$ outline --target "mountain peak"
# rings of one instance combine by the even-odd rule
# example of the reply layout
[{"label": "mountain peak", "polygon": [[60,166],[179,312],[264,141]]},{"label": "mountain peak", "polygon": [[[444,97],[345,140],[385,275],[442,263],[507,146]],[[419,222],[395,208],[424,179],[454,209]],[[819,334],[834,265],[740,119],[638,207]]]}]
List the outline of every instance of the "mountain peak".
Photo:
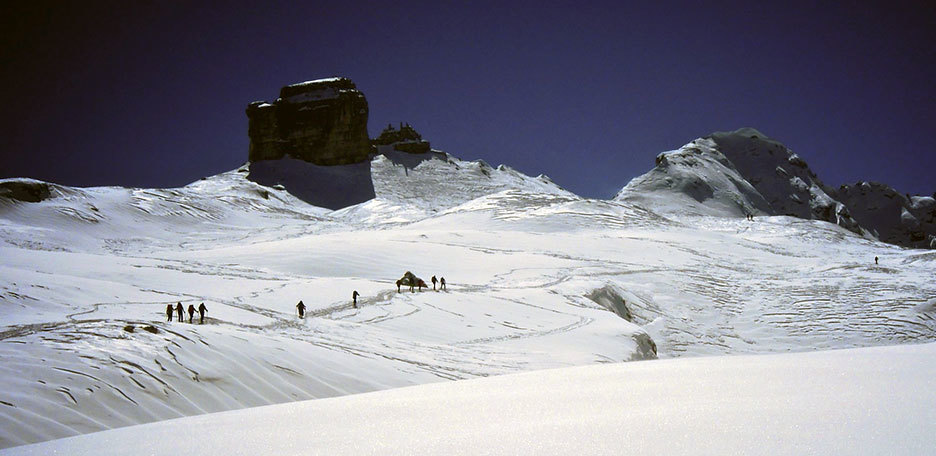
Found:
[{"label": "mountain peak", "polygon": [[627,184],[614,198],[648,206],[656,211],[670,214],[740,216],[748,214],[785,215],[834,223],[857,234],[876,238],[885,242],[910,247],[936,248],[936,197],[911,197],[883,184],[859,182],[853,186],[843,186],[836,190],[825,185],[803,159],[783,144],[749,126],[734,131],[718,132],[696,139],[674,151],[664,152],[657,156],[655,168]]},{"label": "mountain peak", "polygon": [[830,191],[801,158],[790,149],[753,128],[748,127],[729,132],[719,132],[694,140],[677,150],[660,154],[657,158],[657,166],[648,173],[633,180],[619,193],[616,199],[641,200],[659,208],[662,194],[675,195],[675,204],[664,205],[664,212],[686,212],[703,214],[740,216],[748,214],[785,215],[832,222],[858,234],[863,234],[861,227],[850,215],[847,207],[830,196]]}]

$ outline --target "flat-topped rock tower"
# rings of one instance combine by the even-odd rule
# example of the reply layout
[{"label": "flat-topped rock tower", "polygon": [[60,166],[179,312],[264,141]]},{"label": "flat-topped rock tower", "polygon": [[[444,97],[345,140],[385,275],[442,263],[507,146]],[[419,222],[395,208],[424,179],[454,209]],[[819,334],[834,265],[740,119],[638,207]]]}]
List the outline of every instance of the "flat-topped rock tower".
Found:
[{"label": "flat-topped rock tower", "polygon": [[289,85],[282,88],[278,99],[273,102],[258,101],[250,103],[246,110],[249,121],[249,160],[253,162],[291,157],[320,165],[339,165],[363,162],[367,160],[372,150],[367,130],[368,105],[364,96],[349,78],[336,77]]}]

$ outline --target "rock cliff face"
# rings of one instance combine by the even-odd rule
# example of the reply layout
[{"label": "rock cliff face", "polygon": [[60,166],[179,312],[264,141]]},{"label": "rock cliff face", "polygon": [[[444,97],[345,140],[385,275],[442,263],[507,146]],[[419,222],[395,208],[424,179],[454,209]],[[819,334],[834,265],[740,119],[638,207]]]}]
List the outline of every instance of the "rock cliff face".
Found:
[{"label": "rock cliff face", "polygon": [[882,241],[907,247],[922,248],[936,248],[936,198],[924,196],[912,196],[900,193],[888,185],[871,182],[859,182],[852,186],[844,185],[834,192],[834,197],[848,206],[855,219],[864,227],[870,230]]},{"label": "rock cliff face", "polygon": [[368,106],[364,96],[349,78],[330,78],[290,85],[282,88],[278,99],[273,102],[254,102],[249,104],[246,111],[249,120],[248,135],[250,139],[249,160],[253,162],[291,157],[319,165],[339,165],[363,162],[367,160],[372,150],[367,132]]},{"label": "rock cliff face", "polygon": [[716,132],[708,137],[716,144],[718,148],[740,173],[765,199],[770,205],[771,213],[779,215],[788,215],[806,219],[822,220],[837,224],[856,233],[862,234],[861,225],[851,216],[848,206],[834,198],[832,189],[823,183],[805,161],[787,147],[752,128],[743,128],[733,132]]}]

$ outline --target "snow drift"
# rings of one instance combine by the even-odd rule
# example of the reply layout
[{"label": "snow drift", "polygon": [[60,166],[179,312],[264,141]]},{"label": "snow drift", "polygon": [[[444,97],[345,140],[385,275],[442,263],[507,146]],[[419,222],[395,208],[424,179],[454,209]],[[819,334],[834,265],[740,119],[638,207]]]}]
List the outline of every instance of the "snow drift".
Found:
[{"label": "snow drift", "polygon": [[936,444],[931,424],[936,420],[934,387],[936,344],[781,355],[701,358],[556,369],[484,379],[430,385],[178,419],[4,450],[6,455],[117,455],[143,452],[154,455],[247,454],[256,455],[331,454],[636,454],[735,454],[758,455],[842,454],[927,454]]}]

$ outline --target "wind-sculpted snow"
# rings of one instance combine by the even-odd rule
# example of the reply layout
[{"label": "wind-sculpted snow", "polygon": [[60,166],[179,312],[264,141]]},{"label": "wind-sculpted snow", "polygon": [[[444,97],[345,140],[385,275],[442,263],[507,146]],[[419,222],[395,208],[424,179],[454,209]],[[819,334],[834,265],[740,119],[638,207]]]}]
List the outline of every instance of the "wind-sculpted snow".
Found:
[{"label": "wind-sculpted snow", "polygon": [[936,418],[936,395],[932,395],[936,344],[926,344],[776,355],[704,357],[636,363],[571,367],[465,381],[436,384],[184,418],[9,449],[2,453],[12,455],[69,454],[79,456],[119,455],[140,453],[177,456],[212,454],[288,455],[483,454],[695,455],[704,454],[783,455],[833,455],[930,454],[936,445],[932,424]]},{"label": "wind-sculpted snow", "polygon": [[[0,376],[6,389],[0,400],[0,446],[6,447],[129,425],[210,412],[539,369],[664,357],[817,350],[933,340],[935,335],[936,256],[868,240],[830,223],[780,216],[755,219],[656,212],[631,202],[586,200],[563,190],[548,180],[432,152],[424,157],[380,155],[371,162],[375,199],[335,211],[309,205],[285,188],[267,187],[248,180],[246,167],[176,189],[70,188],[52,185],[49,197],[39,202],[7,201],[0,205]],[[407,270],[423,278],[446,277],[447,291],[398,292],[394,282]],[[207,304],[206,323],[166,322],[166,304]],[[300,299],[308,306],[305,320],[297,318],[295,306]],[[350,300],[354,289],[361,293],[356,308]]]}]

